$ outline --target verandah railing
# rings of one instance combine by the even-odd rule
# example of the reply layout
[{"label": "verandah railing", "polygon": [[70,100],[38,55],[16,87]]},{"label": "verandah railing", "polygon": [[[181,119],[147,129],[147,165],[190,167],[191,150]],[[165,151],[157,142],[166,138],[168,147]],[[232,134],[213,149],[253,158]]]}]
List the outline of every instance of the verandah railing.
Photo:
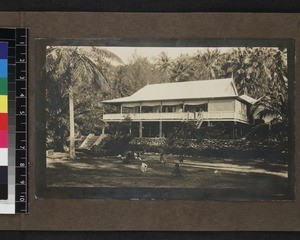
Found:
[{"label": "verandah railing", "polygon": [[200,118],[206,121],[223,120],[233,120],[248,122],[247,116],[238,112],[230,111],[214,111],[210,112],[199,112],[195,113],[189,112],[172,112],[164,113],[166,112],[160,113],[126,113],[104,114],[103,117],[103,121],[119,121],[127,119],[134,121],[154,121],[163,120],[167,121],[176,120],[196,120]]}]

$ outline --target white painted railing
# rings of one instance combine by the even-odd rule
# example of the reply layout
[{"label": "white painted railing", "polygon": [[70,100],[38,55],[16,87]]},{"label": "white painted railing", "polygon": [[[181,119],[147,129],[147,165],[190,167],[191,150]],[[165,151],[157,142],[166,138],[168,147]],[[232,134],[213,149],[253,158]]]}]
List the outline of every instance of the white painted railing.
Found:
[{"label": "white painted railing", "polygon": [[109,114],[104,114],[103,116],[103,120],[117,121],[120,120],[129,119],[133,121],[142,120],[146,121],[157,120],[193,120],[195,119],[195,115],[194,113],[184,112],[173,112],[169,113],[139,113]]},{"label": "white painted railing", "polygon": [[195,120],[199,119],[199,117],[205,121],[229,120],[235,121],[235,120],[239,121],[248,122],[247,116],[240,113],[235,112],[223,111],[225,112],[219,111],[212,112],[201,112],[197,113],[183,112],[160,113],[129,113],[103,114],[103,121],[121,121],[127,119],[134,121],[157,121],[161,120],[170,121]]}]

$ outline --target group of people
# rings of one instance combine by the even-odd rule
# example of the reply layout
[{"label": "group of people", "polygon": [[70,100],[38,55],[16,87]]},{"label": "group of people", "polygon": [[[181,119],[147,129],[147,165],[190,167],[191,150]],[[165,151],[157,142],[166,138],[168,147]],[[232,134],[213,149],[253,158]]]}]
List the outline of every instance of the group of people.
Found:
[{"label": "group of people", "polygon": [[130,161],[137,160],[141,161],[142,160],[140,152],[136,153],[134,151],[130,151],[128,152],[127,152],[126,156],[121,159],[123,159],[123,163],[126,164],[128,164],[132,162]]},{"label": "group of people", "polygon": [[[141,153],[139,152],[135,153],[134,151],[131,151],[127,152],[126,156],[122,158],[124,164],[128,164],[135,160],[139,160],[140,161],[142,160]],[[175,163],[175,165],[173,170],[171,174],[171,175],[176,177],[181,176],[182,176],[182,173],[180,168],[180,164],[182,164],[184,160],[184,155],[182,154],[180,154],[179,159],[179,163]],[[159,161],[157,162],[160,163],[165,164],[166,162],[164,155],[165,155],[164,152],[161,152]]]}]

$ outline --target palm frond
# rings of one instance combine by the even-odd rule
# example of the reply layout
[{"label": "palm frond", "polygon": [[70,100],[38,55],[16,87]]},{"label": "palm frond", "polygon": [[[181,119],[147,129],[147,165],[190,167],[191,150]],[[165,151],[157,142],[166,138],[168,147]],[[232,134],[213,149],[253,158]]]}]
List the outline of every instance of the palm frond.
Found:
[{"label": "palm frond", "polygon": [[110,59],[123,64],[123,62],[120,57],[115,54],[111,51],[108,50],[104,48],[96,47],[92,47],[92,51],[94,51],[97,55],[102,57],[106,59]]}]

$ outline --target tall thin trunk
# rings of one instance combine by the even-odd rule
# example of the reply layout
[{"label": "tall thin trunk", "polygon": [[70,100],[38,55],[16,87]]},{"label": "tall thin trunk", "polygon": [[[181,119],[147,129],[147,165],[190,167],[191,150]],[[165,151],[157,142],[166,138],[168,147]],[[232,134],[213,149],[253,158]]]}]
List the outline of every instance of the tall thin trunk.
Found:
[{"label": "tall thin trunk", "polygon": [[71,86],[69,89],[69,108],[70,126],[70,159],[75,159],[75,131],[74,114],[74,107],[73,94],[73,90]]}]

